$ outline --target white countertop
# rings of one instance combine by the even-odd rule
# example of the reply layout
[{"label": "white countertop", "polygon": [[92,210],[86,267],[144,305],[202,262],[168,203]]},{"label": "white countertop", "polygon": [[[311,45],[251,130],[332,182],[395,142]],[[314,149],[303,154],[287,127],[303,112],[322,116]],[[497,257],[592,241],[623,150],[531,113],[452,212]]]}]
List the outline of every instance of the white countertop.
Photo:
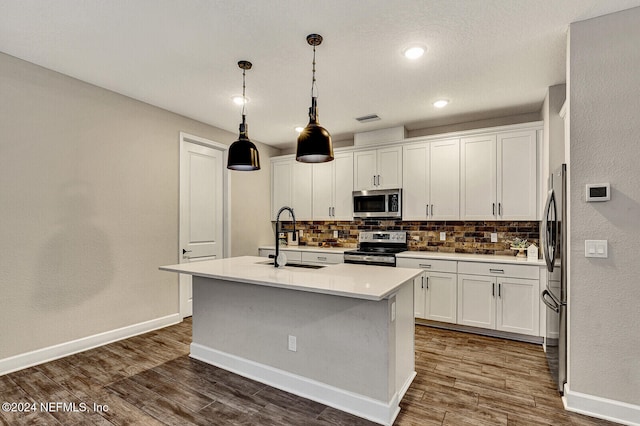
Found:
[{"label": "white countertop", "polygon": [[428,251],[406,251],[396,255],[396,257],[403,258],[413,258],[426,259],[443,260],[462,261],[510,264],[518,264],[538,266],[544,266],[545,262],[544,259],[538,259],[534,261],[530,261],[525,258],[517,258],[516,256],[502,255],[491,255],[464,253],[426,252]]},{"label": "white countertop", "polygon": [[[506,255],[490,255],[466,253],[453,253],[422,251],[407,251],[396,254],[397,257],[408,258],[431,259],[440,260],[463,261],[494,263],[523,264],[539,266],[545,266],[545,259],[539,259],[535,261],[531,261],[514,256]],[[346,251],[355,250],[355,248],[341,247],[327,247],[305,246],[281,246],[279,250],[288,251],[302,251],[315,252],[336,253],[341,254]],[[275,246],[262,246],[258,249],[266,249],[275,250]]]},{"label": "white countertop", "polygon": [[161,270],[188,274],[201,277],[213,278],[251,284],[297,290],[377,301],[387,298],[407,281],[414,278],[423,272],[421,269],[397,268],[380,266],[349,264],[341,264],[329,265],[319,269],[311,269],[291,267],[277,268],[272,265],[263,264],[268,261],[265,257],[249,256],[229,258],[165,266],[160,267]]}]

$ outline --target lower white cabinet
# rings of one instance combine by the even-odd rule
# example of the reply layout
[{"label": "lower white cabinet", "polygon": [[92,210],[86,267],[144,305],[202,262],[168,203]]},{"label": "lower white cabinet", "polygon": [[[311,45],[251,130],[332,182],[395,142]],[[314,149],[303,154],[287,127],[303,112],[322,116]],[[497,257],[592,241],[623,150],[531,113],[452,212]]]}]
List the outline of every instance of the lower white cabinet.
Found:
[{"label": "lower white cabinet", "polygon": [[330,264],[336,264],[344,262],[344,255],[341,253],[310,252],[303,251],[301,255],[302,262],[307,263]]},{"label": "lower white cabinet", "polygon": [[415,317],[436,321],[452,323],[456,323],[456,298],[457,294],[456,287],[456,261],[397,258],[397,267],[420,268],[426,271],[422,275],[414,279],[414,310]]},{"label": "lower white cabinet", "polygon": [[505,264],[399,257],[396,262],[398,267],[423,269],[425,273],[414,279],[414,313],[417,318],[535,336],[540,336],[539,290],[540,265]]},{"label": "lower white cabinet", "polygon": [[[457,320],[458,324],[498,330],[508,332],[539,336],[539,277],[539,266],[484,264],[466,262],[459,262],[458,269],[458,313]],[[474,273],[485,271],[486,275],[474,275]]]},{"label": "lower white cabinet", "polygon": [[[320,251],[311,251],[307,249],[299,250],[301,249],[281,248],[280,251],[286,254],[288,261],[294,261],[306,263],[323,264],[334,264],[343,263],[344,255],[341,253],[331,252],[319,250]],[[266,257],[275,257],[275,249],[267,248],[259,248],[259,256]]]},{"label": "lower white cabinet", "polygon": [[495,329],[496,319],[495,287],[496,283],[494,277],[489,277],[469,275],[458,275],[457,279],[458,293],[458,315],[457,320],[458,324],[476,327]]}]

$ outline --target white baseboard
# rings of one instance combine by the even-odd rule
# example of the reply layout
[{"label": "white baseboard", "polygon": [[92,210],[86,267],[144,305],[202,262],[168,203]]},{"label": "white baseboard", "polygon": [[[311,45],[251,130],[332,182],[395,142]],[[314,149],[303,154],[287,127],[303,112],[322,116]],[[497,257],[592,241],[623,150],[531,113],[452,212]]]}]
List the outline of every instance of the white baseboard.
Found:
[{"label": "white baseboard", "polygon": [[565,408],[570,411],[626,425],[635,426],[640,426],[640,406],[587,394],[571,391],[568,385],[565,385],[564,399]]},{"label": "white baseboard", "polygon": [[180,315],[177,313],[166,316],[90,336],[44,348],[2,359],[0,359],[0,376],[6,374],[47,362],[120,340],[178,323],[181,321]]},{"label": "white baseboard", "polygon": [[401,397],[408,388],[415,376],[415,372],[411,375],[403,387],[402,392],[397,392],[390,401],[386,402],[348,391],[298,375],[223,352],[192,342],[190,357],[282,390],[332,407],[383,425],[392,425],[400,410],[399,404]]}]

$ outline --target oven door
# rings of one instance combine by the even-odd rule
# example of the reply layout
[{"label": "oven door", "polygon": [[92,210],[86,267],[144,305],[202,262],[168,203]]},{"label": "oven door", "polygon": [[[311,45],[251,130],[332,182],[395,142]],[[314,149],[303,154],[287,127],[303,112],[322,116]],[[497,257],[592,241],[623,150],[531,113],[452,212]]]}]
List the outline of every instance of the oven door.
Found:
[{"label": "oven door", "polygon": [[396,264],[395,255],[371,255],[359,253],[352,253],[344,252],[344,263],[357,264],[361,264],[383,266],[395,266]]}]

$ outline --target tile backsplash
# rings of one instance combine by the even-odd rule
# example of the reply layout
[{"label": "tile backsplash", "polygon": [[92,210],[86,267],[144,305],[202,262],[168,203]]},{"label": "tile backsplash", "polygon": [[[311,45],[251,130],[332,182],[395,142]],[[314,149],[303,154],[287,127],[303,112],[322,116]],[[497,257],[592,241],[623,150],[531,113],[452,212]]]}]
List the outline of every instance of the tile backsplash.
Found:
[{"label": "tile backsplash", "polygon": [[[352,248],[357,247],[357,239],[359,231],[384,230],[407,231],[409,250],[484,254],[515,255],[515,251],[510,249],[510,242],[517,237],[527,239],[529,243],[534,243],[539,247],[540,223],[536,221],[501,221],[473,222],[459,221],[437,222],[378,220],[365,219],[350,221],[305,221],[296,223],[296,229],[303,231],[303,235],[299,240],[299,244],[303,246],[345,247]],[[282,224],[282,231],[291,231],[293,227],[292,223],[286,222]],[[491,233],[497,233],[498,242],[491,243]],[[440,232],[446,232],[446,237],[445,241],[440,241]],[[338,237],[334,238],[334,231],[338,231]]]}]

